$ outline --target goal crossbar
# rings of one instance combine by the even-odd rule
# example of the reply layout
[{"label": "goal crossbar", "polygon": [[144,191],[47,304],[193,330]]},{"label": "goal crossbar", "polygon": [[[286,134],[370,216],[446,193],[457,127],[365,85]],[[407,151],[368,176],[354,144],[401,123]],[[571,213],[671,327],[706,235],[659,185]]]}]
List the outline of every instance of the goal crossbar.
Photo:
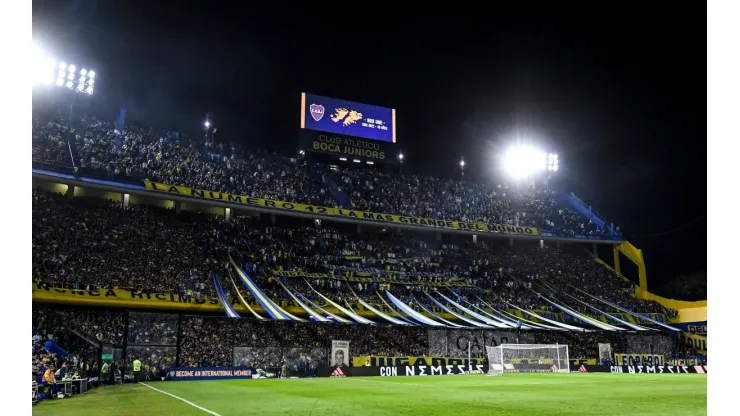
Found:
[{"label": "goal crossbar", "polygon": [[501,344],[497,346],[486,346],[488,362],[488,374],[495,375],[507,373],[522,372],[569,372],[569,357],[568,346],[564,344]]}]

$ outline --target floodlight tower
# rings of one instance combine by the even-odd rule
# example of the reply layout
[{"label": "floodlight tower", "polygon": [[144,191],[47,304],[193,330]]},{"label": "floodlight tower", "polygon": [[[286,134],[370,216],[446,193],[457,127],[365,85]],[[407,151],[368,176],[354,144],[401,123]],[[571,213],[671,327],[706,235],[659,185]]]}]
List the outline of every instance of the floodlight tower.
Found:
[{"label": "floodlight tower", "polygon": [[461,181],[465,180],[464,179],[464,170],[465,162],[463,157],[460,162],[459,162],[461,170]]},{"label": "floodlight tower", "polygon": [[95,90],[96,76],[97,75],[95,71],[86,67],[78,68],[76,64],[63,60],[58,61],[41,50],[38,46],[34,45],[32,51],[31,74],[32,78],[31,82],[34,88],[59,88],[66,89],[73,92],[69,105],[69,122],[73,124],[74,116],[74,109],[76,101],[78,95],[85,95],[92,96]]},{"label": "floodlight tower", "polygon": [[404,154],[402,152],[398,154],[399,164],[399,173],[403,174],[402,173],[402,166],[404,158]]},{"label": "floodlight tower", "polygon": [[533,184],[544,176],[541,173],[545,173],[544,177],[546,188],[549,188],[549,180],[553,174],[559,170],[559,158],[558,154],[552,153],[547,153],[535,147],[524,145],[517,145],[508,149],[504,156],[503,163],[504,171],[515,180],[518,186],[520,180],[531,180]]},{"label": "floodlight tower", "polygon": [[32,53],[32,84],[35,86],[48,86],[55,85],[59,87],[64,87],[77,93],[92,95],[94,91],[96,75],[95,71],[84,67],[78,69],[75,64],[69,64],[63,60],[58,61],[54,58],[44,53],[41,49],[34,45]]}]

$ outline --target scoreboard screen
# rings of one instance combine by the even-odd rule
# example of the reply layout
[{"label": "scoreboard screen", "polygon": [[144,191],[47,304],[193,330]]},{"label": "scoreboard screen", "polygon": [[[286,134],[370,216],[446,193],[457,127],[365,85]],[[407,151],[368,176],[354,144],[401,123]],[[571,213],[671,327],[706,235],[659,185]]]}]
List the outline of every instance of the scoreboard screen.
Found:
[{"label": "scoreboard screen", "polygon": [[395,109],[381,107],[310,94],[302,93],[301,98],[301,128],[374,140],[392,143],[396,143],[395,115]]}]

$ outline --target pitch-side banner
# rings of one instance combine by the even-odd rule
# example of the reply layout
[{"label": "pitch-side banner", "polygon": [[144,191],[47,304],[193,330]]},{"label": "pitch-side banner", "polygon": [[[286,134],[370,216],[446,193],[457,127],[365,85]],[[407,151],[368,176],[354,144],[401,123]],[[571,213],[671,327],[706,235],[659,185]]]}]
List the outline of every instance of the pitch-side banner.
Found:
[{"label": "pitch-side banner", "polygon": [[598,365],[580,364],[570,366],[571,372],[579,372],[583,373],[594,372],[626,374],[679,374],[702,373],[706,374],[707,370],[706,366],[697,365],[693,366],[687,365],[680,366],[668,365],[620,365],[610,366]]},{"label": "pitch-side banner", "polygon": [[349,367],[349,341],[339,340],[332,340],[332,347],[330,361],[330,366],[335,367],[337,366],[342,367]]},{"label": "pitch-side banner", "polygon": [[487,365],[478,364],[471,366],[460,364],[448,364],[430,365],[423,364],[419,365],[383,366],[368,367],[349,367],[345,368],[337,367],[323,367],[318,369],[317,374],[320,377],[364,377],[373,376],[388,377],[411,376],[434,376],[468,374],[485,374],[489,371]]},{"label": "pitch-side banner", "polygon": [[346,218],[351,219],[386,223],[390,223],[437,228],[442,228],[482,232],[538,236],[539,232],[537,228],[506,225],[491,225],[483,223],[452,221],[385,214],[310,205],[259,198],[213,191],[200,190],[187,187],[164,184],[145,180],[145,187],[149,191],[207,200],[238,204],[247,207],[259,207],[275,209],[287,212],[293,212]]},{"label": "pitch-side banner", "polygon": [[191,380],[204,380],[227,379],[251,379],[256,372],[254,368],[246,366],[238,367],[184,367],[170,368],[167,374],[167,378],[174,381]]},{"label": "pitch-side banner", "polygon": [[422,366],[445,366],[449,365],[456,366],[461,365],[465,366],[472,365],[473,367],[480,365],[484,362],[484,358],[474,358],[470,359],[464,358],[440,357],[425,357],[403,356],[389,357],[391,356],[355,356],[352,361],[354,367],[396,367],[411,366],[415,367]]},{"label": "pitch-side banner", "polygon": [[638,365],[650,366],[663,365],[665,362],[663,355],[653,354],[614,354],[614,361],[616,365],[628,365],[633,366]]}]

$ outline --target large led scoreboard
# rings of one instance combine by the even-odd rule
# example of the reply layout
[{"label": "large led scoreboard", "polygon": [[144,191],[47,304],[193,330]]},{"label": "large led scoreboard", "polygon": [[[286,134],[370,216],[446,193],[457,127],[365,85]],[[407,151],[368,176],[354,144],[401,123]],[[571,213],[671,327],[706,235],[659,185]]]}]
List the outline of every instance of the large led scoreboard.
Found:
[{"label": "large led scoreboard", "polygon": [[396,111],[392,109],[305,93],[301,93],[301,131],[299,145],[302,150],[334,155],[341,158],[370,161],[392,161],[391,152],[396,140]]}]

